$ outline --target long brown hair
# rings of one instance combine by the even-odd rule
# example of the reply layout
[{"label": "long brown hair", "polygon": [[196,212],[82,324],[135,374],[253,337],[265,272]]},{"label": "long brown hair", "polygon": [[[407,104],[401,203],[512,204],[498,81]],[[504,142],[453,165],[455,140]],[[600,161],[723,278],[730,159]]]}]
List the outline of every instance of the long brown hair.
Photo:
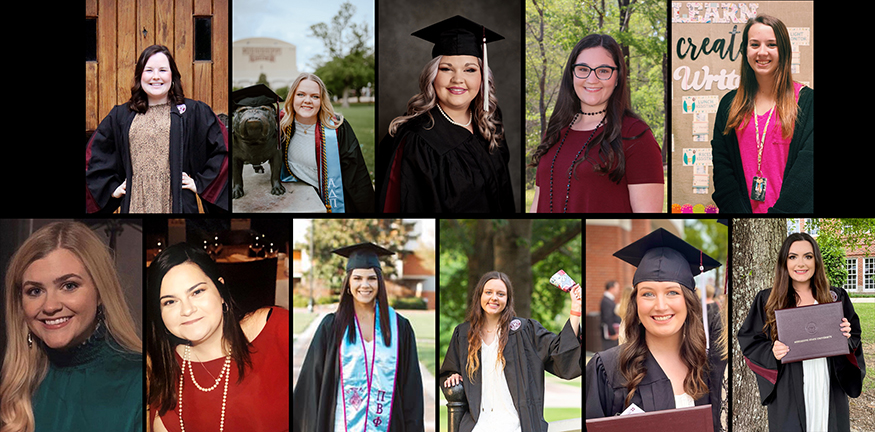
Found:
[{"label": "long brown hair", "polygon": [[251,368],[250,344],[241,328],[238,316],[240,312],[232,298],[229,290],[220,279],[221,275],[218,266],[205,251],[184,242],[169,247],[160,253],[147,269],[146,317],[147,345],[147,375],[149,384],[148,405],[158,405],[158,415],[163,416],[167,411],[176,407],[178,394],[178,384],[181,367],[174,357],[175,347],[180,344],[190,344],[190,342],[179,338],[172,334],[165,325],[161,314],[160,289],[164,277],[172,268],[185,263],[192,263],[198,266],[216,287],[223,301],[228,307],[223,310],[223,320],[222,337],[231,346],[231,356],[238,367],[238,383],[243,381],[247,367]]},{"label": "long brown hair", "polygon": [[[610,35],[592,34],[580,40],[573,49],[567,61],[561,80],[556,105],[540,144],[533,154],[529,167],[537,167],[541,157],[548,152],[550,148],[558,143],[562,137],[561,131],[569,125],[581,108],[581,103],[574,89],[573,67],[575,62],[581,51],[589,48],[602,47],[610,54],[617,66],[617,85],[609,98],[603,131],[593,138],[593,143],[598,143],[599,164],[593,167],[596,172],[606,174],[611,181],[619,183],[625,174],[625,159],[622,140],[636,139],[640,137],[622,137],[623,118],[627,116],[643,121],[632,109],[631,104],[630,92],[627,81],[627,67],[619,44]],[[584,157],[574,161],[572,166],[575,171],[578,164],[585,160],[593,146],[588,146]]]},{"label": "long brown hair", "polygon": [[[357,332],[354,319],[355,313],[355,300],[350,291],[349,280],[353,270],[349,270],[343,280],[341,294],[338,309],[335,315],[334,329],[335,333],[335,340],[339,344],[346,330],[349,329],[348,338],[349,342],[354,344],[356,341]],[[380,325],[384,343],[387,347],[391,345],[391,330],[389,318],[387,292],[384,279],[381,268],[375,267],[371,267],[376,273],[378,282],[378,286],[376,302],[380,310]]]},{"label": "long brown hair", "polygon": [[742,128],[746,126],[754,110],[754,99],[759,89],[755,74],[747,59],[746,53],[749,42],[748,33],[753,24],[758,23],[772,27],[778,47],[778,63],[775,73],[774,86],[777,114],[780,119],[782,128],[782,137],[786,139],[792,136],[796,120],[798,105],[795,99],[795,94],[791,72],[791,45],[788,31],[785,25],[778,19],[768,15],[761,14],[752,19],[749,19],[743,31],[742,42],[741,46],[745,53],[741,60],[740,85],[730,107],[727,122],[723,134],[726,135],[738,128]]},{"label": "long brown hair", "polygon": [[466,371],[470,380],[474,383],[474,376],[479,366],[479,351],[481,347],[481,338],[480,333],[485,323],[485,312],[479,303],[486,283],[491,280],[498,279],[504,283],[507,289],[507,298],[506,307],[499,318],[498,327],[499,331],[498,336],[499,340],[497,362],[504,366],[505,362],[503,351],[507,343],[509,325],[515,314],[513,303],[513,288],[508,276],[502,272],[490,271],[483,275],[475,287],[468,309],[466,319],[470,325],[468,333],[468,350],[466,366]]},{"label": "long brown hair", "polygon": [[[705,331],[702,325],[702,311],[701,304],[690,289],[681,286],[687,310],[687,316],[682,328],[683,336],[680,348],[680,357],[687,368],[687,374],[684,380],[684,391],[695,400],[701,397],[709,391],[705,379],[708,375],[710,364],[707,356]],[[619,368],[621,373],[626,380],[626,387],[628,392],[625,402],[626,407],[630,404],[638,385],[648,373],[644,365],[649,349],[646,343],[645,334],[645,329],[638,316],[637,296],[638,290],[637,285],[631,292],[624,320],[625,326],[624,332],[626,341],[622,346],[619,359]]]},{"label": "long brown hair", "polygon": [[815,260],[815,266],[814,273],[810,280],[813,297],[821,304],[833,302],[830,292],[830,286],[823,263],[822,255],[815,239],[806,233],[793,233],[787,237],[780,250],[776,264],[772,290],[766,303],[765,310],[767,319],[763,329],[764,333],[770,327],[770,335],[773,341],[777,340],[777,329],[775,323],[775,309],[781,309],[795,307],[801,299],[792,287],[792,283],[787,266],[790,246],[797,241],[806,241],[811,244]]},{"label": "long brown hair", "polygon": [[132,111],[139,113],[145,113],[149,110],[148,98],[141,84],[141,78],[146,64],[151,57],[156,54],[161,53],[165,54],[168,60],[171,71],[171,86],[168,92],[168,99],[171,103],[179,105],[185,103],[184,93],[181,82],[181,76],[173,57],[169,50],[166,46],[158,45],[153,45],[144,49],[140,55],[135,68],[134,84],[131,90],[131,97],[127,104]]}]

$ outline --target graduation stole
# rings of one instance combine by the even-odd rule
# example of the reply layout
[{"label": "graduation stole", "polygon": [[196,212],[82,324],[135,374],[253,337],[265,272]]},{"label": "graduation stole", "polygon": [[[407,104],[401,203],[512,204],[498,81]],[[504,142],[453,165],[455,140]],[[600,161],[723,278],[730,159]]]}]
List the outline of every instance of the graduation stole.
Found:
[{"label": "graduation stole", "polygon": [[[329,129],[327,134],[324,125],[319,120],[315,129],[316,158],[318,179],[317,192],[328,213],[344,213],[345,211],[342,177],[339,152],[338,135],[336,130]],[[291,171],[288,161],[288,148],[292,139],[291,133],[294,122],[286,128],[285,133],[284,163],[282,167],[282,173],[281,180],[285,182],[294,182],[299,181]]]},{"label": "graduation stole", "polygon": [[339,347],[340,381],[343,399],[344,431],[388,431],[393,397],[397,366],[398,336],[396,315],[394,309],[390,307],[388,309],[391,332],[391,346],[385,346],[380,327],[380,308],[376,307],[373,341],[373,348],[370,353],[366,352],[364,339],[356,316],[356,329],[359,334],[358,343],[350,344],[348,338],[349,327],[345,332]]}]

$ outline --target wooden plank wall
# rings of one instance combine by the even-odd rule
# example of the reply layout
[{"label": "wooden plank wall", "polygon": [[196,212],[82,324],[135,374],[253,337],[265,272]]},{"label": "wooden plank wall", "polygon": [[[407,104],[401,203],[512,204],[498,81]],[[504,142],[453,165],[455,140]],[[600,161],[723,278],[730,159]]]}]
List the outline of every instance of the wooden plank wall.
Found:
[{"label": "wooden plank wall", "polygon": [[[97,61],[85,63],[86,85],[86,132],[94,130],[115,105],[124,103],[129,100],[137,58],[146,47],[155,44],[167,45],[173,55],[181,75],[185,97],[206,102],[217,113],[228,113],[228,96],[229,62],[228,39],[229,5],[227,0],[86,0],[86,18],[97,18]],[[212,16],[212,61],[194,61],[194,19],[196,17]]]}]

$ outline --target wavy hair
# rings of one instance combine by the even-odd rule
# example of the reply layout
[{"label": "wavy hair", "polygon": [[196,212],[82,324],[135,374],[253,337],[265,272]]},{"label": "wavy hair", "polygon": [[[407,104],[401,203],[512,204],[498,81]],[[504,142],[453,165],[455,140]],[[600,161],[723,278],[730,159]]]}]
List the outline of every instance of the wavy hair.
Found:
[{"label": "wavy hair", "polygon": [[142,354],[142,344],[123,293],[114,261],[108,248],[92,230],[80,222],[56,222],[38,229],[19,247],[8,265],[5,282],[5,330],[8,337],[0,383],[0,431],[33,431],[35,427],[32,398],[47,373],[49,362],[46,353],[35,344],[33,348],[29,347],[26,341],[29,332],[22,304],[23,275],[31,264],[58,249],[66,249],[79,259],[95,287],[104,310],[104,320],[108,336],[126,352]]},{"label": "wavy hair", "polygon": [[468,307],[466,319],[470,325],[467,337],[468,343],[468,349],[466,365],[466,371],[470,380],[474,383],[474,376],[479,366],[479,353],[482,341],[480,334],[485,324],[485,312],[481,306],[480,301],[486,283],[491,280],[498,279],[504,283],[507,289],[507,299],[506,306],[499,318],[497,335],[499,340],[497,362],[504,368],[505,362],[503,351],[508,341],[509,325],[515,314],[513,299],[513,288],[508,276],[502,272],[490,271],[483,275],[476,285]]},{"label": "wavy hair", "polygon": [[[691,289],[681,286],[687,311],[687,315],[681,331],[683,336],[680,348],[680,357],[687,368],[687,373],[683,385],[685,392],[695,400],[701,397],[709,391],[705,379],[709,374],[710,365],[706,352],[706,338],[704,329],[702,325],[702,306]],[[628,306],[623,320],[625,324],[624,332],[626,342],[621,346],[619,360],[619,370],[626,381],[627,396],[625,400],[625,407],[630,404],[639,384],[647,374],[647,370],[644,365],[649,349],[646,342],[645,335],[646,330],[640,320],[638,313],[637,298],[638,290],[637,285],[632,291],[628,302]]]},{"label": "wavy hair", "polygon": [[135,68],[134,80],[134,84],[131,90],[131,97],[127,103],[130,109],[135,112],[143,114],[149,110],[148,98],[141,85],[141,78],[146,64],[151,57],[156,54],[161,53],[165,54],[168,59],[171,71],[171,86],[168,92],[168,99],[171,103],[179,105],[185,103],[185,99],[181,81],[181,76],[174,59],[168,48],[162,45],[153,45],[144,49],[140,55]]},{"label": "wavy hair", "polygon": [[617,65],[617,85],[609,98],[603,131],[594,137],[593,141],[597,146],[588,146],[583,157],[572,162],[572,169],[576,171],[578,165],[586,159],[593,147],[598,147],[599,163],[593,167],[595,171],[607,175],[609,179],[618,184],[625,175],[625,158],[622,140],[632,140],[642,136],[622,137],[623,119],[628,116],[643,122],[642,118],[632,111],[630,93],[627,81],[628,70],[619,44],[610,35],[592,34],[581,39],[571,51],[562,76],[557,101],[541,142],[534,152],[529,167],[537,167],[541,158],[545,154],[562,139],[562,130],[570,126],[571,122],[581,109],[581,102],[574,88],[573,66],[578,56],[585,49],[601,47],[607,51]]},{"label": "wavy hair", "polygon": [[770,15],[760,14],[754,18],[749,19],[742,33],[742,46],[746,52],[741,60],[739,88],[730,106],[726,126],[723,131],[724,136],[738,128],[745,128],[754,110],[755,97],[759,89],[755,74],[747,59],[746,51],[749,43],[748,33],[753,24],[758,23],[772,27],[778,48],[778,64],[776,69],[773,90],[775,94],[777,111],[782,127],[782,137],[786,139],[792,136],[794,129],[798,109],[791,72],[791,47],[789,33],[782,21]]},{"label": "wavy hair", "polygon": [[147,270],[146,313],[147,349],[147,376],[149,384],[148,405],[158,405],[158,415],[163,416],[167,411],[176,407],[178,394],[177,388],[181,366],[174,357],[175,347],[180,344],[190,344],[190,341],[181,339],[172,334],[164,324],[161,312],[160,291],[164,276],[173,268],[181,264],[190,263],[197,265],[214,284],[222,299],[228,306],[228,311],[223,313],[222,339],[231,346],[231,356],[238,368],[238,383],[244,380],[246,367],[251,368],[250,344],[240,325],[238,317],[239,311],[228,289],[222,281],[218,266],[206,252],[186,243],[179,243],[165,249],[156,257]]},{"label": "wavy hair", "polygon": [[811,283],[812,295],[820,304],[834,302],[830,293],[830,284],[826,274],[820,249],[815,239],[807,233],[794,233],[789,235],[782,245],[775,267],[775,274],[772,289],[765,306],[766,322],[763,328],[764,333],[770,330],[770,336],[773,341],[777,340],[777,328],[775,324],[775,309],[781,309],[795,307],[801,299],[792,287],[792,282],[787,266],[787,261],[789,257],[789,249],[794,242],[801,241],[806,241],[811,244],[815,260],[814,273],[810,279]]},{"label": "wavy hair", "polygon": [[[394,137],[400,127],[412,119],[425,113],[430,118],[430,125],[426,129],[432,128],[435,120],[429,111],[437,104],[437,97],[434,87],[434,83],[442,56],[438,56],[427,62],[420,75],[419,80],[420,92],[412,97],[408,102],[405,115],[397,117],[390,122],[389,129],[389,135]],[[489,111],[484,111],[482,91],[479,91],[471,103],[473,119],[481,135],[489,144],[490,152],[499,147],[504,137],[504,129],[502,121],[497,117],[497,100],[491,67],[488,71],[489,99]],[[478,59],[478,67],[482,68],[482,59]]]},{"label": "wavy hair", "polygon": [[[331,102],[327,88],[321,79],[314,74],[303,72],[297,77],[290,86],[283,108],[286,113],[280,121],[280,132],[283,139],[289,139],[294,133],[294,122],[296,114],[293,107],[295,94],[299,84],[304,80],[310,80],[318,84],[320,91],[320,110],[318,114],[319,122],[327,128],[332,129],[336,129],[343,123],[343,116],[335,111]],[[286,130],[291,126],[290,133],[286,134]]]}]

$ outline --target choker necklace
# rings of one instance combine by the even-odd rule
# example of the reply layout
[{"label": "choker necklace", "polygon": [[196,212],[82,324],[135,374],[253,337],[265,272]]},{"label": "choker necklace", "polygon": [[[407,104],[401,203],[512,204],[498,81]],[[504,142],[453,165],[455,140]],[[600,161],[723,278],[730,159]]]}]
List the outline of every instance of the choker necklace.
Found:
[{"label": "choker necklace", "polygon": [[208,388],[204,388],[197,383],[193,374],[193,370],[190,359],[190,348],[187,344],[185,347],[179,386],[179,418],[181,431],[185,432],[182,416],[182,401],[183,380],[185,373],[186,363],[188,363],[191,378],[195,386],[200,390],[204,392],[208,392],[214,390],[219,384],[224,376],[225,381],[220,421],[220,432],[223,432],[228,384],[230,380],[230,363],[231,359],[230,355],[226,355],[224,365],[221,372],[212,387]]},{"label": "choker necklace", "polygon": [[440,103],[436,103],[436,105],[444,117],[451,123],[458,126],[465,127],[466,127],[470,125],[473,118],[473,114],[472,113],[469,117],[469,121],[465,124],[461,124],[456,122],[449,117],[442,109],[439,104]]},{"label": "choker necklace", "polygon": [[597,112],[589,113],[581,111],[579,111],[579,113],[585,115],[589,115],[593,116],[605,113],[606,112],[606,108],[602,110]]},{"label": "choker necklace", "polygon": [[[604,119],[602,119],[597,126],[593,129],[592,133],[573,159],[568,174],[568,180],[565,200],[563,208],[563,213],[567,213],[567,207],[570,196],[570,189],[572,176],[574,168],[574,163],[586,148],[592,139],[595,133],[604,123]],[[563,144],[574,123],[575,123],[581,113],[577,113],[569,125],[559,145],[551,163],[550,172],[550,183],[549,204],[550,212],[553,213],[553,178],[555,162]]]}]

